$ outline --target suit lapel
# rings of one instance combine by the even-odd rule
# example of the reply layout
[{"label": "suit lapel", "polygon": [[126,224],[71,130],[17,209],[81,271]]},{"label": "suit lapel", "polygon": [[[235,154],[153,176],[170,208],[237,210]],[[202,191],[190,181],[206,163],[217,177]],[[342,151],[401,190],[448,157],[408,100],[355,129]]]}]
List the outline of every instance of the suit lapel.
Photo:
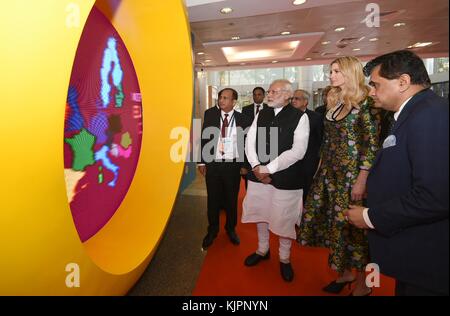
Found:
[{"label": "suit lapel", "polygon": [[417,105],[419,105],[421,100],[425,98],[429,97],[430,93],[434,93],[429,90],[430,89],[425,89],[416,94],[405,106],[400,114],[400,115],[394,125],[391,133],[389,134],[395,134],[395,133],[399,128],[407,119],[409,115],[413,112]]},{"label": "suit lapel", "polygon": [[[409,116],[417,107],[424,98],[428,98],[432,92],[428,89],[425,89],[416,94],[405,106],[402,111],[400,115],[394,125],[390,134],[388,135],[395,135],[400,128],[407,120]],[[376,167],[380,160],[383,154],[383,148],[380,149],[375,159],[371,169],[372,171]]]}]

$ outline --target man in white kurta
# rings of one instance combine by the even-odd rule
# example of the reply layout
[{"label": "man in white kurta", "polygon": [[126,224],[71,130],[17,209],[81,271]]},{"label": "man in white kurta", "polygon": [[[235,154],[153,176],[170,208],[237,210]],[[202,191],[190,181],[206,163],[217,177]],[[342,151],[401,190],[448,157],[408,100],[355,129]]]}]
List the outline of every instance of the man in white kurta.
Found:
[{"label": "man in white kurta", "polygon": [[[267,113],[258,113],[248,133],[246,144],[246,154],[254,175],[254,180],[249,180],[247,193],[243,202],[243,208],[242,223],[257,223],[258,241],[258,250],[245,259],[245,265],[250,266],[256,265],[260,261],[269,258],[269,230],[279,236],[279,248],[280,270],[282,276],[285,281],[293,281],[293,271],[290,262],[290,252],[292,241],[296,238],[295,225],[299,224],[302,208],[302,198],[303,192],[301,186],[302,180],[292,173],[300,167],[299,161],[304,157],[307,149],[309,134],[309,121],[307,115],[301,115],[297,125],[291,137],[292,147],[278,154],[268,164],[263,165],[257,150],[257,141],[258,127],[259,116]],[[274,111],[274,121],[283,110],[284,115],[298,116],[297,110],[293,109],[290,103],[293,92],[292,84],[286,80],[278,80],[273,82],[268,91],[268,97],[269,111]],[[291,185],[288,189],[276,188],[275,181],[283,182],[284,178],[288,178]],[[277,126],[282,134],[282,129],[289,130],[290,126]],[[281,124],[287,120],[280,120]]]}]

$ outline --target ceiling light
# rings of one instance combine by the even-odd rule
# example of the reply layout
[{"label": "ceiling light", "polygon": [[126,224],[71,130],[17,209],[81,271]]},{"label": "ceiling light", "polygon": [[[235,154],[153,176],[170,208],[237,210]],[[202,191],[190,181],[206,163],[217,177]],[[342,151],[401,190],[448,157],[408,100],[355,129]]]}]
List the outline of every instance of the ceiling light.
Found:
[{"label": "ceiling light", "polygon": [[288,31],[285,31],[280,34],[282,35],[288,35],[292,34]]},{"label": "ceiling light", "polygon": [[226,8],[223,8],[219,11],[223,14],[229,14],[233,12],[233,9],[229,7],[224,7]]},{"label": "ceiling light", "polygon": [[418,42],[420,43],[417,43],[413,46],[418,47],[424,47],[429,46],[433,44],[433,42],[422,42],[424,43]]},{"label": "ceiling light", "polygon": [[378,38],[374,37],[376,38],[372,38],[368,40],[371,42],[379,41],[378,40]]},{"label": "ceiling light", "polygon": [[324,41],[320,44],[325,45],[331,44],[330,43],[330,41]]},{"label": "ceiling light", "polygon": [[297,48],[301,42],[302,41],[293,41],[289,43],[289,47],[292,49],[297,49]]},{"label": "ceiling light", "polygon": [[353,51],[360,51],[362,49],[358,48],[354,48]]},{"label": "ceiling light", "polygon": [[311,61],[313,59],[309,57],[305,59],[308,61]]},{"label": "ceiling light", "polygon": [[204,55],[206,53],[202,52],[198,52],[197,55]]},{"label": "ceiling light", "polygon": [[295,6],[300,5],[301,5],[305,3],[307,1],[305,0],[295,0],[294,2],[293,0],[293,5],[297,5]]},{"label": "ceiling light", "polygon": [[240,40],[240,36],[234,36],[230,39],[235,40]]},{"label": "ceiling light", "polygon": [[278,61],[272,61],[273,65],[274,64],[278,63]]},{"label": "ceiling light", "polygon": [[291,58],[292,56],[298,48],[300,41],[287,41],[278,44],[276,47],[270,47],[265,49],[261,49],[259,44],[260,43],[246,46],[241,45],[233,47],[222,47],[221,49],[226,58],[229,63],[237,63],[255,61],[261,61],[270,62],[274,60],[278,60],[287,58]]},{"label": "ceiling light", "polygon": [[208,62],[206,63],[213,61],[209,59],[205,60],[205,62]]},{"label": "ceiling light", "polygon": [[420,48],[432,45],[434,43],[432,42],[419,42],[413,45],[407,47],[409,48]]},{"label": "ceiling light", "polygon": [[400,22],[402,23],[398,23],[394,24],[394,27],[401,27],[406,25],[406,23]]},{"label": "ceiling light", "polygon": [[336,32],[341,32],[345,30],[345,27],[338,27],[340,28],[336,28],[335,31]]}]

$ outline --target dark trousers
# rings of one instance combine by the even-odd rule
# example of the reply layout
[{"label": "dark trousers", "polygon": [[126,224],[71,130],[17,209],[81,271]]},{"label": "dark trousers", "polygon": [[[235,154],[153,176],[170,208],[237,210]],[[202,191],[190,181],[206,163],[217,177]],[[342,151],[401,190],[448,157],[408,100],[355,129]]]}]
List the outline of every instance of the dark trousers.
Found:
[{"label": "dark trousers", "polygon": [[227,232],[234,232],[237,222],[237,210],[238,196],[241,178],[240,173],[241,164],[233,162],[215,162],[206,165],[206,182],[208,198],[207,197],[208,219],[208,234],[217,235],[219,228],[219,214],[222,207],[224,207],[226,212],[226,221],[225,228]]},{"label": "dark trousers", "polygon": [[396,296],[444,296],[447,294],[443,294],[439,293],[412,285],[396,280],[396,284],[395,293]]}]

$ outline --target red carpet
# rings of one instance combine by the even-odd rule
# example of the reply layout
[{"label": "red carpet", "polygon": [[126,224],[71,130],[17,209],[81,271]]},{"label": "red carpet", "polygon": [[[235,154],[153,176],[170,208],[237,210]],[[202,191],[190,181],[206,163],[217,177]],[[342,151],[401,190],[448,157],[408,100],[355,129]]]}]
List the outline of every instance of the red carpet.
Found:
[{"label": "red carpet", "polygon": [[[270,243],[271,255],[270,260],[262,261],[256,266],[247,268],[244,264],[245,258],[256,250],[257,246],[256,224],[240,224],[240,218],[242,210],[242,202],[245,192],[245,188],[242,184],[239,198],[238,221],[237,231],[242,243],[238,246],[231,244],[223,228],[225,221],[225,213],[221,213],[221,230],[213,245],[209,248],[193,294],[195,296],[319,296],[328,295],[320,289],[336,278],[336,274],[329,269],[327,263],[328,253],[327,249],[301,247],[297,242],[293,243],[291,254],[291,261],[294,271],[294,280],[288,284],[281,277],[279,269],[278,250],[278,238],[272,234]],[[375,288],[372,295],[385,296],[390,296],[394,294],[394,281],[389,278],[382,276],[380,282],[381,288]],[[351,290],[345,289],[339,294],[344,296],[349,294]]]}]

